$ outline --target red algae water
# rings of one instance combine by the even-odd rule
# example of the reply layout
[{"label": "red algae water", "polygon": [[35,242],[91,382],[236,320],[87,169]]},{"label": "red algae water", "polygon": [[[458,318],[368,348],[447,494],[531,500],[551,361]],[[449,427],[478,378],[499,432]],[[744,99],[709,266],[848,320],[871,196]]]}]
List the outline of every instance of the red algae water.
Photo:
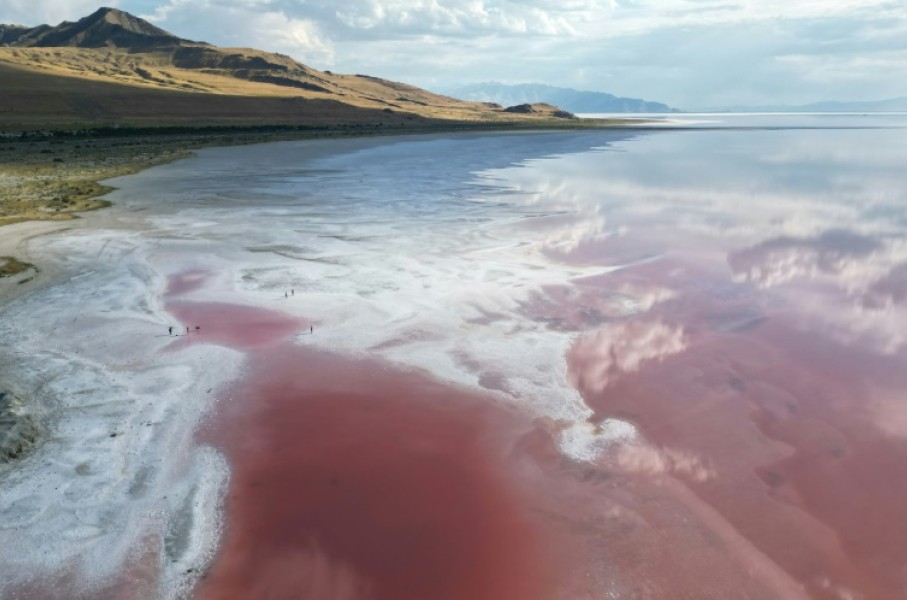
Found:
[{"label": "red algae water", "polygon": [[225,450],[230,459],[232,472],[226,507],[227,529],[218,557],[198,592],[201,598],[245,597],[326,600],[379,599],[550,599],[554,593],[553,560],[519,479],[519,456],[514,456],[516,443],[532,425],[483,398],[435,382],[419,374],[398,372],[373,363],[344,359],[285,344],[253,355],[248,376],[222,401],[218,418],[204,436]]},{"label": "red algae water", "polygon": [[295,598],[317,600],[445,599],[550,598],[557,592],[555,565],[559,559],[544,538],[545,527],[531,511],[529,484],[518,477],[523,464],[556,452],[550,436],[542,436],[544,452],[527,453],[534,445],[522,443],[536,427],[529,419],[497,406],[494,400],[431,380],[424,375],[391,369],[377,363],[343,358],[292,344],[292,337],[316,335],[308,321],[261,308],[173,299],[201,288],[199,275],[170,277],[167,308],[181,323],[177,346],[189,343],[219,344],[247,352],[249,367],[218,405],[218,413],[201,434],[204,441],[222,449],[230,460],[231,476],[225,508],[226,532],[215,561],[197,590],[197,597]]},{"label": "red algae water", "polygon": [[297,334],[303,325],[310,326],[305,321],[265,309],[254,307],[214,303],[200,303],[176,301],[168,303],[168,309],[180,323],[173,332],[181,337],[180,343],[214,343],[242,350],[249,350],[287,340]]}]

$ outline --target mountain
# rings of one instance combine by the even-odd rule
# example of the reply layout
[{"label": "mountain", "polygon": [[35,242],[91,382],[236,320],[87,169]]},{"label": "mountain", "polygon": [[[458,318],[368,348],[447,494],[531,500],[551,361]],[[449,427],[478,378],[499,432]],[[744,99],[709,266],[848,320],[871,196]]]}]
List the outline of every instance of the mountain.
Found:
[{"label": "mountain", "polygon": [[[577,117],[571,113],[551,104],[545,103],[527,103],[512,106],[503,109],[503,112],[515,114],[533,114],[566,119],[574,119]],[[493,104],[492,106],[499,107],[500,105]]]},{"label": "mountain", "polygon": [[555,108],[507,111],[501,106],[455,99],[401,83],[363,75],[337,74],[312,68],[284,55],[246,48],[223,48],[205,43],[182,39],[142,19],[117,9],[103,8],[78,21],[32,27],[0,24],[0,131],[42,127],[153,126],[290,125],[320,127],[415,127],[459,123],[520,124],[570,118],[570,114]]},{"label": "mountain", "polygon": [[32,28],[24,28],[13,26],[0,26],[0,42],[6,45],[21,47],[65,47],[98,48],[110,47],[119,48],[151,48],[159,46],[177,46],[189,43],[161,29],[142,19],[125,12],[110,8],[101,8],[94,13],[76,22],[64,22],[55,27],[44,25]]},{"label": "mountain", "polygon": [[846,113],[853,112],[862,113],[907,112],[907,97],[902,97],[876,101],[826,101],[802,105],[737,106],[703,110],[703,112],[761,112],[778,113],[787,112]]},{"label": "mountain", "polygon": [[0,46],[5,46],[20,39],[30,28],[14,25],[6,25],[0,24]]},{"label": "mountain", "polygon": [[679,112],[665,104],[630,98],[624,98],[601,92],[583,91],[540,84],[527,84],[509,85],[493,82],[487,82],[449,90],[450,95],[467,100],[485,102],[492,102],[504,105],[514,105],[530,103],[546,103],[553,104],[573,113],[662,113]]}]

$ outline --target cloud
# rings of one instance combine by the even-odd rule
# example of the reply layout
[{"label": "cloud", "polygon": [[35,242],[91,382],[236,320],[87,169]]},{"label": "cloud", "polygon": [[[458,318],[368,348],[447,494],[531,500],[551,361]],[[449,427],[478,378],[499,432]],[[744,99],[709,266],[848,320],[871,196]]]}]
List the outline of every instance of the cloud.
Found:
[{"label": "cloud", "polygon": [[288,548],[277,557],[267,561],[253,577],[254,592],[249,597],[270,598],[281,596],[288,589],[298,590],[299,596],[317,598],[324,600],[353,600],[371,597],[369,585],[351,567],[330,557],[313,541],[307,549]]},{"label": "cloud", "polygon": [[[333,64],[334,59],[334,46],[313,19],[296,17],[282,9],[280,3],[269,0],[170,0],[143,17],[182,37],[207,41],[224,46],[250,47],[290,55],[299,60],[321,66]],[[205,31],[218,32],[217,37],[213,38],[198,29],[198,23],[205,23]]]},{"label": "cloud", "polygon": [[[325,0],[115,0],[106,3],[148,16],[155,22],[181,36],[229,46],[251,46],[286,53],[313,66],[348,72],[365,72],[438,90],[491,79],[508,83],[541,82],[663,101],[682,108],[744,104],[794,104],[833,99],[866,100],[907,95],[907,80],[889,75],[902,70],[907,60],[907,13],[901,0],[760,0],[567,0],[560,2],[540,0],[351,0],[341,3]],[[5,0],[0,3],[0,22],[51,22],[83,16],[102,4],[97,0]]]},{"label": "cloud", "polygon": [[638,371],[645,362],[663,359],[686,349],[686,339],[682,328],[668,325],[660,321],[629,321],[611,325],[578,339],[568,353],[568,381],[577,389],[601,392],[620,374]]},{"label": "cloud", "polygon": [[889,73],[907,71],[907,49],[892,51],[875,52],[867,55],[837,54],[816,55],[812,54],[793,54],[776,57],[776,61],[799,73],[804,80],[819,84],[846,81],[856,82],[863,81],[873,81]]},{"label": "cloud", "polygon": [[393,0],[389,1],[359,0],[345,3],[334,12],[338,22],[350,31],[367,32],[380,31],[383,39],[399,37],[434,35],[445,36],[519,35],[524,34],[549,36],[560,35],[572,35],[576,30],[568,16],[575,12],[569,8],[534,6],[530,3],[503,1],[489,2],[466,0],[440,2],[434,1]]},{"label": "cloud", "polygon": [[685,451],[667,448],[657,448],[640,442],[618,445],[616,452],[616,460],[618,467],[627,472],[651,476],[670,475],[681,475],[700,483],[716,478],[716,474],[713,467],[694,454]]},{"label": "cloud", "polygon": [[206,0],[198,3],[185,0],[169,0],[157,7],[151,16],[155,21],[168,22],[180,14],[223,11],[278,13],[292,19],[303,20],[325,33],[333,42],[409,40],[421,44],[428,38],[479,38],[489,36],[573,36],[582,18],[579,8],[599,4],[594,2],[567,3],[563,6],[549,5],[544,2],[516,2],[508,0],[482,1],[478,0],[350,0],[341,4],[326,0],[308,0],[302,3],[289,0]]},{"label": "cloud", "polygon": [[673,290],[648,283],[634,283],[630,282],[619,285],[616,289],[617,292],[633,300],[636,310],[640,312],[644,312],[649,310],[656,305],[674,299],[678,294]]},{"label": "cloud", "polygon": [[594,244],[615,236],[620,235],[620,231],[610,231],[606,229],[607,219],[601,215],[600,207],[596,206],[588,210],[578,208],[567,217],[562,220],[561,226],[551,229],[550,233],[542,243],[543,248],[549,256],[556,257],[560,259],[568,259],[574,254],[585,246]]},{"label": "cloud", "polygon": [[862,296],[862,305],[866,308],[880,310],[889,309],[907,304],[907,262],[895,265],[883,276],[872,283]]},{"label": "cloud", "polygon": [[728,262],[737,280],[748,282],[763,288],[778,288],[803,315],[803,325],[812,331],[820,331],[846,345],[860,344],[882,354],[901,352],[907,343],[907,242],[901,237],[888,234],[888,225],[882,217],[881,230],[875,230],[873,235],[862,235],[842,229],[831,229],[817,236],[805,237],[780,236],[729,254]]},{"label": "cloud", "polygon": [[[64,20],[74,21],[96,11],[100,6],[97,0],[3,0],[0,4],[0,23],[7,23],[31,26],[47,23],[56,24]],[[105,6],[116,7],[120,4],[119,0],[108,0]]]},{"label": "cloud", "polygon": [[281,12],[265,12],[252,18],[249,28],[253,38],[258,41],[252,44],[257,47],[266,47],[289,54],[303,54],[307,60],[312,60],[324,64],[332,64],[334,60],[334,50],[332,45],[324,39],[316,24],[310,21],[291,18]]},{"label": "cloud", "polygon": [[831,230],[815,238],[801,238],[779,237],[731,254],[728,258],[729,265],[739,279],[757,284],[761,287],[773,287],[794,279],[811,278],[822,274],[837,275],[848,272],[848,266],[858,271],[867,269],[866,258],[872,259],[875,252],[881,249],[880,243],[873,239],[842,230]]}]

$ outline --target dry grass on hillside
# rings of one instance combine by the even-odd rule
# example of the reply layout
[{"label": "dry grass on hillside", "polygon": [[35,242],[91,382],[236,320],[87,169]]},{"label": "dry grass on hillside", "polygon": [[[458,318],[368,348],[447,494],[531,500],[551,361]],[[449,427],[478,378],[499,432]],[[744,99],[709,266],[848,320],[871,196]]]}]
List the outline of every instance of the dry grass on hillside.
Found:
[{"label": "dry grass on hillside", "polygon": [[186,92],[109,82],[99,78],[82,78],[25,70],[0,63],[0,79],[8,86],[0,99],[0,129],[13,130],[75,126],[136,126],[293,125],[334,126],[344,124],[381,124],[398,126],[425,120],[415,115],[354,106],[335,100],[285,96],[260,96]]},{"label": "dry grass on hillside", "polygon": [[[457,100],[406,85],[360,75],[340,75],[317,71],[284,59],[305,77],[286,78],[281,85],[239,78],[234,75],[242,70],[196,68],[186,69],[173,66],[173,55],[168,52],[133,53],[123,50],[69,48],[7,48],[0,48],[0,78],[6,88],[0,102],[0,127],[13,128],[46,124],[97,124],[112,123],[136,125],[181,124],[300,124],[330,126],[345,123],[367,123],[391,126],[415,125],[419,120],[494,123],[534,122],[539,118],[503,113],[484,104]],[[275,60],[275,55],[244,49],[216,49],[217,55],[242,60]]]}]

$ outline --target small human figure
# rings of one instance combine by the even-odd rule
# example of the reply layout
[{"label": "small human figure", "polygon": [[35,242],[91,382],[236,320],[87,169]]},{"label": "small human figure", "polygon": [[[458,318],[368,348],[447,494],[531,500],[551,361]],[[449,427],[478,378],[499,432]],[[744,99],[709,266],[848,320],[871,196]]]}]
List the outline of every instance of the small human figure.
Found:
[{"label": "small human figure", "polygon": [[291,295],[293,295],[294,297],[295,293],[295,289],[291,289]]},{"label": "small human figure", "polygon": [[313,334],[314,330],[313,325],[310,325],[310,334]]},{"label": "small human figure", "polygon": [[170,326],[169,329],[169,335],[173,336],[173,326]]},{"label": "small human figure", "polygon": [[285,298],[289,297],[288,296],[288,294],[286,291],[285,293]]},{"label": "small human figure", "polygon": [[186,334],[188,335],[190,333],[190,329],[188,325],[186,328]]}]

